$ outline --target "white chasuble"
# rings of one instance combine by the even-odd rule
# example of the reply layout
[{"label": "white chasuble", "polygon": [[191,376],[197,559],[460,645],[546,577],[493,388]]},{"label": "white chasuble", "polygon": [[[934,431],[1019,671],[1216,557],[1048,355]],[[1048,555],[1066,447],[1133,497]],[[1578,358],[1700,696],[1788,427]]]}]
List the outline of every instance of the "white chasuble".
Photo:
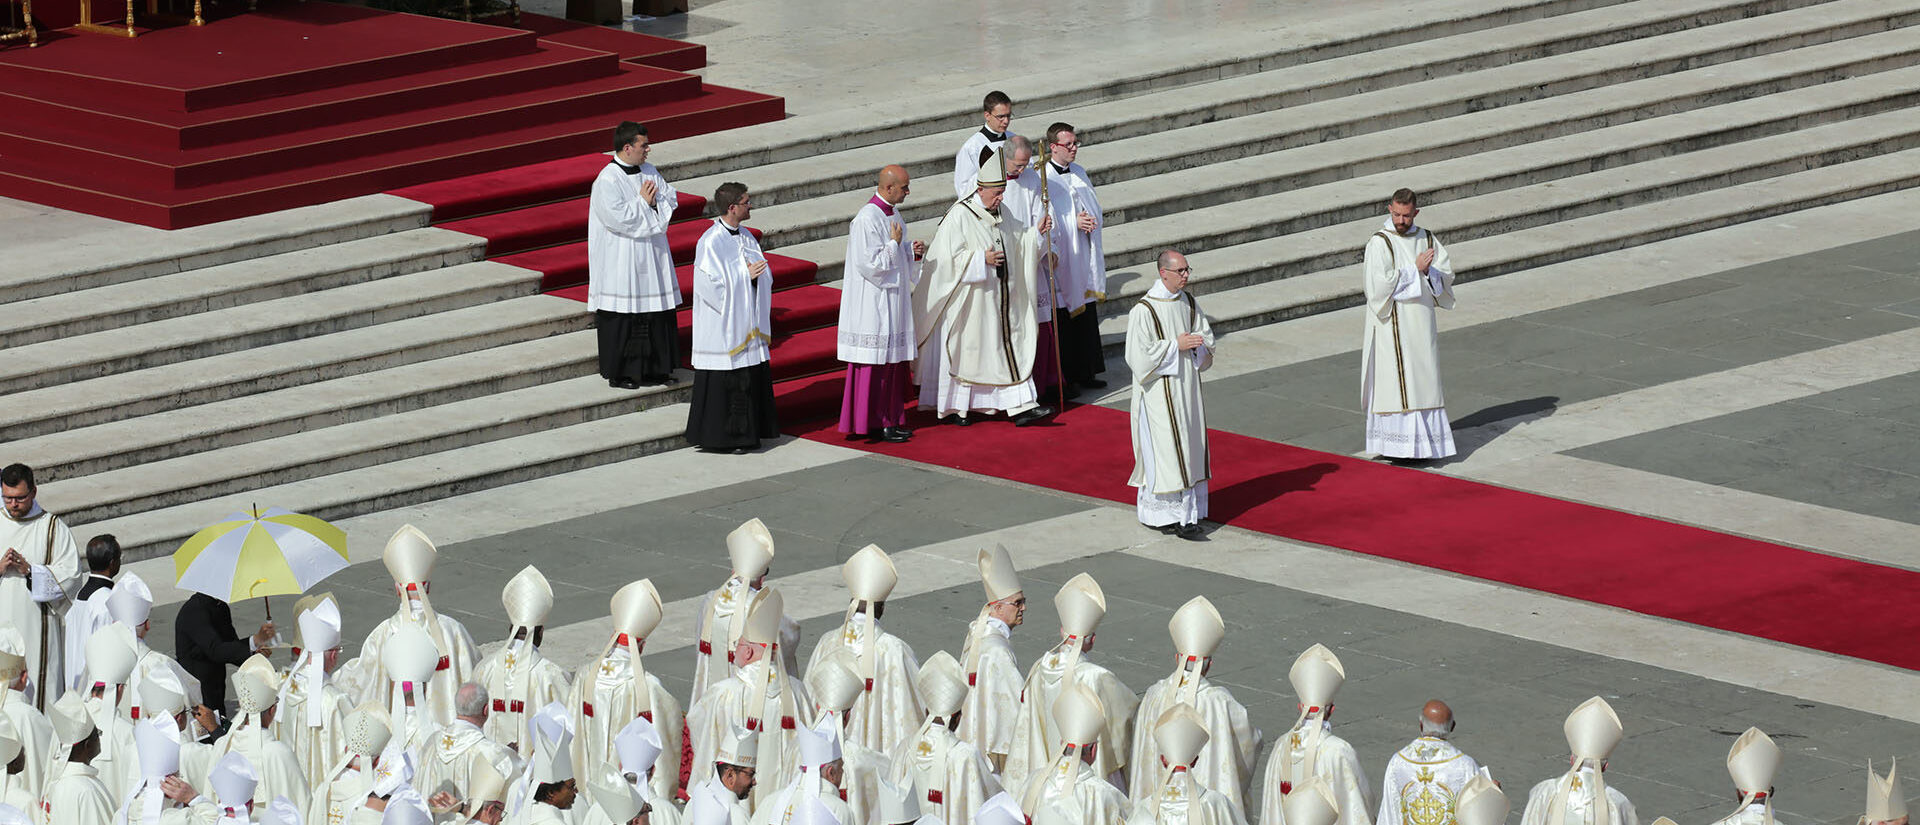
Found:
[{"label": "white chasuble", "polygon": [[37,796],[49,780],[48,757],[56,746],[53,729],[49,720],[21,691],[0,687],[0,715],[5,715],[12,726],[25,753],[38,754],[39,758],[28,758],[21,776],[25,778],[25,785]]},{"label": "white chasuble", "polygon": [[[1057,758],[1052,765],[1036,771],[1029,776],[1019,795],[1022,809],[1037,822],[1052,821],[1084,825],[1122,825],[1129,810],[1126,794],[1098,773],[1093,765],[1083,764],[1077,748],[1074,753]],[[1043,807],[1051,807],[1058,818],[1040,816]]]},{"label": "white chasuble", "polygon": [[702,782],[690,782],[688,802],[681,818],[686,825],[749,825],[751,815],[747,803],[723,786],[718,778],[714,777]]},{"label": "white chasuble", "polygon": [[1137,794],[1127,821],[1127,825],[1247,825],[1242,808],[1223,794],[1206,786],[1186,770],[1179,770],[1166,779],[1146,782],[1146,794]]},{"label": "white chasuble", "polygon": [[[1148,688],[1136,714],[1136,730],[1150,731],[1163,713],[1176,704],[1186,704],[1196,709],[1210,737],[1190,771],[1193,781],[1228,800],[1239,817],[1245,818],[1252,776],[1263,734],[1251,725],[1247,709],[1235,699],[1228,688],[1210,682],[1206,677],[1182,673],[1172,675]],[[1134,804],[1150,801],[1166,771],[1160,764],[1158,749],[1151,735],[1136,735],[1129,767],[1129,793]]]},{"label": "white chasuble", "polygon": [[[1565,825],[1639,825],[1637,813],[1628,798],[1610,784],[1596,780],[1596,773],[1590,765],[1557,778],[1540,781],[1531,789],[1521,819],[1521,825],[1548,825],[1552,820],[1556,798],[1563,809],[1561,822]],[[1594,793],[1604,786],[1607,801],[1605,822],[1597,821]]]},{"label": "white chasuble", "polygon": [[[637,174],[627,174],[618,162],[610,162],[597,176],[591,188],[588,228],[589,284],[588,309],[628,314],[669,310],[678,307],[681,297],[666,231],[678,203],[678,195],[650,163],[642,163]],[[641,185],[651,180],[658,190],[651,204],[641,197]]]},{"label": "white chasuble", "polygon": [[18,629],[25,642],[26,671],[30,680],[34,706],[43,710],[61,695],[60,686],[66,683],[61,659],[64,642],[63,615],[68,605],[68,595],[81,574],[78,548],[67,524],[35,503],[25,518],[16,520],[0,509],[0,546],[15,550],[33,566],[28,576],[9,571],[0,575],[0,624]]},{"label": "white chasuble", "polygon": [[[837,355],[845,363],[883,365],[913,360],[917,344],[910,298],[921,267],[913,258],[911,241],[906,237],[904,220],[877,195],[857,212],[850,226],[838,324]],[[898,227],[902,233],[898,242],[891,240],[890,229]]]},{"label": "white chasuble", "polygon": [[299,762],[291,749],[258,725],[254,717],[243,716],[238,719],[227,734],[214,743],[211,756],[214,765],[229,752],[241,753],[253,767],[258,779],[254,798],[268,800],[285,795],[297,808],[304,809],[309,805],[311,787]]},{"label": "white chasuble", "polygon": [[537,647],[526,640],[510,640],[490,654],[476,666],[473,679],[487,689],[491,707],[483,730],[495,741],[516,745],[519,758],[529,759],[533,751],[532,737],[526,735],[531,715],[550,703],[565,701],[570,689],[568,673],[557,664],[545,658]]},{"label": "white chasuble", "polygon": [[1381,801],[1375,825],[1453,825],[1457,798],[1464,785],[1478,773],[1479,765],[1475,760],[1444,739],[1430,735],[1417,738],[1391,757],[1383,776]]},{"label": "white chasuble", "polygon": [[[1066,241],[1064,248],[1056,248],[1061,262],[1056,277],[1060,308],[1076,315],[1089,305],[1105,299],[1107,276],[1105,267],[1103,238],[1104,216],[1090,179],[1082,166],[1075,162],[1064,170],[1048,162],[1049,183],[1057,181],[1067,197],[1052,197],[1053,216]],[[1080,230],[1078,216],[1081,211],[1092,215],[1094,226],[1091,232]]]},{"label": "white chasuble", "polygon": [[[783,670],[762,659],[737,670],[728,678],[717,682],[687,710],[687,723],[693,742],[693,765],[688,780],[689,786],[717,778],[714,767],[719,749],[736,725],[758,731],[756,773],[772,777],[787,777],[796,774],[801,763],[795,730],[802,726],[811,726],[813,705],[800,680],[789,678]],[[748,799],[749,810],[781,787],[770,782],[756,784]]]},{"label": "white chasuble", "polygon": [[[330,683],[322,683],[316,699],[304,667],[283,675],[289,682],[280,702],[270,729],[274,736],[290,748],[299,762],[310,787],[322,784],[334,760],[345,750],[344,719],[353,707],[344,692]],[[310,724],[307,703],[311,701],[318,701],[322,707],[318,726]]]},{"label": "white chasuble", "polygon": [[685,720],[679,701],[665,689],[652,673],[636,673],[628,646],[623,642],[616,644],[606,656],[587,662],[576,675],[566,702],[577,732],[574,742],[576,764],[619,764],[613,738],[636,717],[646,717],[661,737],[662,750],[656,759],[648,797],[656,802],[676,797],[683,755],[682,746]]},{"label": "white chasuble", "polygon": [[[1390,219],[1385,228],[1368,238],[1362,267],[1367,306],[1363,344],[1363,393],[1367,414],[1367,450],[1394,457],[1429,458],[1451,455],[1455,449],[1446,416],[1437,351],[1437,309],[1450,309],[1456,304],[1451,287],[1455,276],[1446,250],[1429,232],[1416,226],[1407,236],[1393,231]],[[1436,254],[1424,276],[1416,267],[1416,257],[1431,248]]]},{"label": "white chasuble", "polygon": [[[690,701],[698,701],[714,683],[722,681],[733,673],[732,654],[744,627],[746,608],[758,591],[737,577],[730,577],[720,588],[706,593],[694,626],[696,663]],[[800,641],[800,625],[784,613],[780,625],[780,660],[789,678],[799,678],[797,652]]]},{"label": "white chasuble", "polygon": [[825,658],[837,655],[854,668],[856,676],[864,680],[865,689],[857,695],[848,711],[844,738],[877,752],[889,753],[915,732],[925,717],[924,705],[916,681],[919,665],[912,651],[902,639],[876,627],[866,614],[855,614],[835,633],[823,636],[814,649],[807,667],[809,675]]},{"label": "white chasuble", "polygon": [[454,697],[460,684],[472,680],[476,658],[473,640],[462,624],[453,618],[437,613],[416,616],[404,605],[396,615],[384,620],[366,636],[357,659],[337,669],[335,680],[345,690],[350,685],[358,687],[357,703],[370,703],[385,707],[390,705],[393,683],[381,662],[381,651],[399,622],[422,624],[434,640],[441,656],[426,691],[427,719],[436,725],[445,725],[454,719]]},{"label": "white chasuble", "polygon": [[749,265],[767,260],[752,233],[742,228],[730,228],[721,220],[715,219],[697,244],[694,264],[692,313],[693,333],[691,365],[695,369],[728,371],[768,361],[771,338],[770,308],[772,279],[770,269],[756,278],[750,276]]},{"label": "white chasuble", "polygon": [[1010,630],[1006,624],[989,616],[982,616],[969,625],[969,637],[963,646],[962,659],[969,686],[956,734],[981,752],[996,775],[1003,771],[1008,753],[1012,753],[1015,728],[1021,723],[1024,680],[1010,642]]},{"label": "white chasuble", "polygon": [[1259,825],[1287,825],[1282,800],[1295,787],[1315,777],[1325,778],[1340,807],[1338,825],[1371,825],[1367,781],[1351,745],[1331,732],[1331,724],[1318,718],[1309,718],[1276,743],[1270,755],[1263,785],[1262,809]]},{"label": "white chasuble", "polygon": [[844,800],[839,789],[820,778],[813,771],[803,771],[755,806],[750,821],[752,825],[786,825],[809,798],[818,799],[841,825],[865,825],[862,821],[856,818]]},{"label": "white chasuble", "polygon": [[[1034,299],[1037,233],[1028,231],[1015,238],[1005,237],[999,217],[984,208],[976,195],[954,205],[943,220],[927,250],[928,266],[913,294],[914,328],[920,340],[915,375],[921,389],[921,403],[943,415],[975,409],[1021,412],[1037,403],[1031,377],[1037,338],[1037,321]],[[998,277],[1000,268],[986,265],[986,254],[994,249],[1006,252],[1005,278]]]},{"label": "white chasuble", "polygon": [[[331,766],[329,780],[313,788],[309,805],[305,809],[305,825],[353,825],[357,812],[366,811],[365,803],[375,780],[371,757],[349,756]],[[360,770],[360,762],[369,762],[366,770]],[[379,812],[373,812],[377,823]]]},{"label": "white chasuble", "polygon": [[912,787],[923,815],[933,815],[946,825],[971,825],[974,815],[983,803],[1002,789],[990,766],[977,747],[961,739],[945,726],[930,719],[893,754],[890,781],[898,787]]},{"label": "white chasuble", "polygon": [[484,761],[503,776],[512,776],[520,763],[507,745],[490,737],[480,728],[465,720],[456,719],[452,724],[438,730],[437,735],[418,756],[415,775],[410,784],[428,798],[444,790],[463,800],[470,798],[474,765]]},{"label": "white chasuble", "polygon": [[[1042,771],[1057,761],[1064,745],[1050,710],[1062,690],[1067,660],[1061,645],[1053,649],[1034,664],[1024,685],[1020,719],[1016,725],[1013,743],[1001,777],[1009,788],[1027,787],[1031,773]],[[1104,783],[1109,775],[1125,769],[1131,754],[1134,721],[1139,699],[1107,669],[1086,660],[1083,652],[1072,666],[1075,683],[1091,688],[1102,703],[1107,721],[1098,738],[1093,773]],[[1124,771],[1117,781],[1125,781]],[[1120,814],[1126,813],[1122,803]]]},{"label": "white chasuble", "polygon": [[[1143,524],[1195,523],[1205,516],[1204,491],[1210,472],[1208,441],[1200,374],[1212,366],[1215,339],[1211,327],[1190,292],[1172,293],[1157,281],[1146,296],[1130,310],[1125,355],[1132,375],[1130,412],[1135,465],[1128,483],[1140,490],[1137,504]],[[1191,350],[1178,349],[1179,335],[1199,334],[1205,343]]]}]

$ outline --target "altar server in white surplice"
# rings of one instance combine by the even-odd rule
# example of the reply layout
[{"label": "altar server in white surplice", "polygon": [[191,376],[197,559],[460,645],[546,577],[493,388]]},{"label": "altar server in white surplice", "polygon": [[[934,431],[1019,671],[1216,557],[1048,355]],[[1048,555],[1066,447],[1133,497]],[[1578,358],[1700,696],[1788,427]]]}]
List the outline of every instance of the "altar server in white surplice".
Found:
[{"label": "altar server in white surplice", "polygon": [[666,232],[678,203],[677,192],[647,160],[651,145],[644,125],[629,121],[618,124],[613,133],[614,157],[597,175],[590,192],[589,253],[589,310],[594,312],[598,338],[600,374],[614,387],[624,389],[665,382],[678,363],[675,311],[682,300]]},{"label": "altar server in white surplice", "polygon": [[846,560],[841,571],[851,599],[842,626],[834,633],[823,636],[814,649],[808,665],[809,674],[823,659],[843,653],[864,687],[847,714],[847,737],[873,751],[890,752],[917,729],[924,718],[924,704],[915,683],[919,665],[910,647],[903,640],[879,627],[886,599],[899,579],[893,562],[881,548],[869,544]]},{"label": "altar server in white surplice", "polygon": [[1332,732],[1333,699],[1345,679],[1344,669],[1337,657],[1323,645],[1315,644],[1299,655],[1288,674],[1299,704],[1300,716],[1294,727],[1274,745],[1265,775],[1260,825],[1301,825],[1291,821],[1292,808],[1284,803],[1308,782],[1323,780],[1338,813],[1338,825],[1371,825],[1367,781],[1352,745]]},{"label": "altar server in white surplice", "polygon": [[1021,805],[1024,810],[1036,813],[1050,806],[1068,822],[1083,825],[1121,825],[1129,810],[1126,794],[1106,779],[1096,767],[1098,742],[1107,726],[1106,712],[1100,698],[1085,685],[1073,684],[1059,691],[1052,707],[1054,722],[1065,751],[1048,766],[1030,773],[1021,791]]},{"label": "altar server in white surplice", "polygon": [[948,210],[928,247],[926,267],[913,295],[914,329],[919,339],[915,376],[920,388],[918,406],[933,410],[944,422],[969,426],[968,413],[1004,411],[1020,426],[1035,424],[1054,411],[1039,403],[1032,377],[1037,335],[1035,312],[1038,232],[1032,229],[1012,237],[998,215],[1007,186],[1002,160],[996,155],[980,168],[975,190]]},{"label": "altar server in white surplice", "polygon": [[[671,800],[676,793],[681,773],[684,717],[680,704],[645,667],[642,655],[647,637],[655,631],[664,615],[660,596],[649,579],[630,583],[615,593],[609,604],[614,630],[600,653],[586,662],[576,674],[567,703],[576,728],[575,753],[577,764],[600,764],[627,757],[618,747],[616,738],[636,720],[644,720],[661,744],[656,763],[651,763],[649,800]],[[666,813],[666,806],[654,804],[657,825]]]},{"label": "altar server in white surplice", "polygon": [[300,762],[310,787],[321,783],[344,744],[342,725],[352,706],[348,696],[331,682],[330,674],[341,652],[341,616],[337,602],[330,592],[300,598],[294,605],[296,632],[295,661],[283,677],[271,731],[291,748]]},{"label": "altar server in white surplice", "polygon": [[5,547],[4,557],[0,557],[0,625],[18,629],[26,646],[23,653],[31,685],[27,696],[37,709],[45,710],[58,697],[65,673],[60,664],[64,635],[62,617],[67,607],[69,590],[74,587],[80,575],[79,550],[66,523],[41,507],[37,500],[37,488],[32,469],[24,464],[11,464],[0,470],[0,493],[4,493],[4,520],[0,520],[0,544]]},{"label": "altar server in white surplice", "polygon": [[968,692],[955,733],[959,738],[977,747],[997,777],[1003,769],[1013,745],[1014,731],[1020,722],[1024,678],[1009,640],[1012,629],[1022,624],[1027,600],[1010,555],[1004,546],[998,545],[991,549],[981,549],[977,561],[987,600],[976,619],[971,623],[960,655]]},{"label": "altar server in white surplice", "polygon": [[1455,726],[1452,710],[1443,702],[1434,699],[1423,706],[1419,720],[1420,735],[1390,758],[1383,776],[1380,806],[1375,825],[1455,825],[1455,805],[1469,781],[1479,774],[1479,763],[1450,742]]},{"label": "altar server in white surplice", "polygon": [[1135,800],[1128,820],[1129,825],[1246,825],[1240,804],[1207,785],[1194,770],[1210,740],[1205,722],[1190,704],[1174,704],[1158,716],[1154,724],[1137,726],[1137,730],[1151,730],[1151,736],[1140,734],[1137,739],[1155,742],[1156,760],[1143,760],[1136,756],[1136,762],[1149,761],[1158,767],[1158,774],[1151,779],[1141,778],[1134,781]]},{"label": "altar server in white surplice", "polygon": [[1011,99],[1003,92],[996,90],[985,95],[982,104],[983,127],[970,134],[956,154],[953,184],[957,199],[964,200],[974,191],[974,182],[987,154],[999,150],[1008,138],[1008,131],[1013,115]]},{"label": "altar server in white surplice", "polygon": [[969,825],[982,804],[1001,789],[998,779],[977,747],[957,736],[954,731],[967,690],[959,662],[944,651],[937,652],[921,667],[918,682],[929,713],[920,729],[892,754],[891,782],[911,792],[922,814],[932,817],[944,825]]},{"label": "altar server in white surplice", "polygon": [[553,590],[546,577],[530,564],[509,580],[502,592],[502,602],[511,627],[506,642],[476,666],[473,680],[487,688],[492,704],[484,730],[493,740],[518,745],[518,756],[523,760],[532,755],[532,741],[523,734],[532,712],[567,698],[569,690],[568,674],[562,667],[542,655],[540,649],[545,623],[553,605]]},{"label": "altar server in white surplice", "polygon": [[1366,243],[1363,264],[1364,291],[1367,301],[1363,359],[1363,392],[1365,407],[1365,450],[1390,458],[1429,459],[1454,455],[1455,447],[1445,407],[1437,350],[1438,340],[1436,309],[1451,309],[1455,302],[1452,287],[1454,272],[1445,249],[1430,232],[1413,224],[1418,211],[1417,193],[1403,188],[1392,195],[1386,222]]},{"label": "altar server in white surplice", "polygon": [[[732,671],[734,650],[740,639],[751,600],[765,585],[775,553],[773,537],[762,521],[753,517],[727,535],[726,541],[731,571],[728,579],[704,597],[696,624],[696,661],[690,703],[699,699],[713,683],[727,679]],[[800,632],[798,623],[782,615],[778,637],[781,654],[778,660],[790,678],[800,678],[797,660]]]},{"label": "altar server in white surplice", "polygon": [[396,614],[382,621],[365,637],[358,657],[336,673],[337,682],[360,701],[388,705],[394,681],[382,666],[382,648],[401,626],[412,626],[427,632],[439,654],[434,671],[418,701],[435,724],[444,724],[454,719],[453,698],[459,685],[471,680],[476,659],[474,642],[465,627],[456,619],[435,612],[429,597],[437,549],[425,532],[406,524],[390,538],[382,557],[392,579],[400,605]]},{"label": "altar server in white surplice", "polygon": [[1212,789],[1229,800],[1237,815],[1244,818],[1253,769],[1263,734],[1251,725],[1246,709],[1225,686],[1207,680],[1213,655],[1226,634],[1224,621],[1215,606],[1204,597],[1195,597],[1176,611],[1168,624],[1176,655],[1175,672],[1147,689],[1137,712],[1133,752],[1129,764],[1131,800],[1137,805],[1150,799],[1165,768],[1154,755],[1165,744],[1144,732],[1156,731],[1160,720],[1173,707],[1193,708],[1208,737],[1186,769],[1200,786]]},{"label": "altar server in white surplice", "polygon": [[1199,521],[1207,517],[1210,452],[1200,374],[1212,366],[1215,340],[1211,326],[1186,286],[1192,270],[1184,256],[1168,249],[1157,257],[1158,280],[1129,312],[1125,354],[1131,375],[1131,430],[1135,463],[1128,484],[1137,488],[1136,511],[1140,523],[1191,541],[1205,536]]},{"label": "altar server in white surplice", "polygon": [[880,170],[875,194],[856,214],[850,226],[838,324],[837,357],[847,365],[839,432],[897,443],[910,439],[904,406],[912,397],[911,366],[916,350],[911,298],[926,247],[925,242],[908,240],[898,208],[908,197],[911,179],[903,166],[891,165]]},{"label": "altar server in white surplice", "polygon": [[736,727],[756,732],[754,768],[769,781],[756,786],[747,802],[750,810],[781,786],[778,779],[796,774],[800,758],[795,731],[813,722],[812,705],[803,685],[774,663],[779,656],[777,640],[784,602],[777,588],[766,587],[754,595],[734,658],[735,670],[731,676],[718,681],[690,707],[687,717],[695,761],[687,783],[690,787],[714,777],[714,763],[727,761],[716,757]]},{"label": "altar server in white surplice", "polygon": [[1103,240],[1104,215],[1087,171],[1076,162],[1080,141],[1077,131],[1067,122],[1055,122],[1046,131],[1048,163],[1046,171],[1049,182],[1057,181],[1066,197],[1052,198],[1053,221],[1063,229],[1064,247],[1057,247],[1055,332],[1058,336],[1065,381],[1090,389],[1104,389],[1108,382],[1098,377],[1106,368],[1099,335],[1098,304],[1106,298],[1107,281]]},{"label": "altar server in white surplice", "polygon": [[1732,744],[1726,761],[1727,770],[1740,797],[1739,807],[1732,813],[1718,821],[1717,825],[1777,825],[1773,802],[1774,778],[1782,759],[1781,751],[1768,735],[1757,728],[1751,727]]},{"label": "altar server in white surplice", "polygon": [[709,207],[718,215],[696,244],[692,286],[692,366],[695,372],[686,436],[691,445],[706,451],[746,452],[758,447],[761,440],[779,436],[769,363],[771,340],[771,267],[754,236],[743,224],[751,217],[751,199],[745,184],[728,182],[717,188]]},{"label": "altar server in white surplice", "polygon": [[278,698],[280,676],[264,656],[255,654],[239,667],[232,676],[233,694],[237,703],[237,714],[227,733],[214,743],[213,759],[216,765],[227,753],[239,753],[245,757],[258,777],[260,795],[264,798],[286,796],[304,810],[310,799],[310,784],[294,752],[283,742],[273,736],[270,730]]},{"label": "altar server in white surplice", "polygon": [[1021,714],[1002,779],[1008,787],[1026,787],[1032,774],[1054,764],[1065,744],[1055,717],[1055,703],[1063,690],[1074,685],[1086,686],[1100,700],[1103,722],[1092,758],[1096,776],[1105,777],[1125,793],[1127,763],[1131,755],[1133,722],[1139,702],[1134,693],[1106,668],[1084,659],[1093,647],[1095,632],[1106,611],[1106,597],[1092,576],[1082,572],[1066,582],[1053,600],[1061,623],[1061,642],[1035,662],[1024,684]]},{"label": "altar server in white surplice", "polygon": [[1623,793],[1606,783],[1605,774],[1610,754],[1623,738],[1623,726],[1617,714],[1605,700],[1596,696],[1580,704],[1565,720],[1563,729],[1570,751],[1570,769],[1561,777],[1542,781],[1531,789],[1521,821],[1523,825],[1638,825],[1637,815],[1632,804]]}]

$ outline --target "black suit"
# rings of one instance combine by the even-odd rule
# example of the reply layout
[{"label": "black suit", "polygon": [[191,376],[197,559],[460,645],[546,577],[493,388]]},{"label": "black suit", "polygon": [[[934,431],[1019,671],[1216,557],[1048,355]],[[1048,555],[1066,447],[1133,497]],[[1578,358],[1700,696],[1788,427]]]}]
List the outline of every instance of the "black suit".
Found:
[{"label": "black suit", "polygon": [[83,601],[97,591],[112,588],[114,583],[112,579],[101,575],[90,573],[77,592],[74,601]]},{"label": "black suit", "polygon": [[205,594],[195,593],[182,604],[175,622],[175,650],[177,660],[186,671],[200,681],[205,705],[224,713],[227,687],[227,665],[241,665],[251,656],[252,650],[249,639],[240,637],[233,627],[230,604]]}]

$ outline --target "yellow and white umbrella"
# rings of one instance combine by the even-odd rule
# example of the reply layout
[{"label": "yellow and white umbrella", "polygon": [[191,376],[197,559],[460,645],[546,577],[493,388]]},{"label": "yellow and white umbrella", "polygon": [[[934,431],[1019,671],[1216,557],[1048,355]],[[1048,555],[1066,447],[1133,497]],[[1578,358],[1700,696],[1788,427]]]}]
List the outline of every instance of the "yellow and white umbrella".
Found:
[{"label": "yellow and white umbrella", "polygon": [[302,593],[328,576],[348,566],[345,531],[321,519],[275,507],[250,512],[237,512],[191,536],[173,555],[178,587],[234,602],[256,597]]}]

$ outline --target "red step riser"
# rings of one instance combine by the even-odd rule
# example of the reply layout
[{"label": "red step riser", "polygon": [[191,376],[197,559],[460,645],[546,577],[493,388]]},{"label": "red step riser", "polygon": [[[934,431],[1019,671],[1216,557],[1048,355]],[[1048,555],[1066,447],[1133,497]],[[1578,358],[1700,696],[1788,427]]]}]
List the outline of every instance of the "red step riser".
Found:
[{"label": "red step riser", "polygon": [[[172,167],[117,152],[101,151],[67,142],[0,133],[0,152],[32,163],[57,167],[84,166],[119,178],[136,187],[189,188],[216,184],[287,170],[289,162],[309,165],[329,163],[373,154],[417,148],[444,139],[445,135],[502,131],[533,122],[571,120],[604,113],[610,119],[618,118],[621,111],[689,97],[698,91],[700,79],[688,76],[636,88],[620,88],[504,111],[486,111],[440,121],[420,123],[378,132],[354,134],[298,148],[297,160],[289,151],[272,150]],[[606,135],[596,134],[603,143]]]},{"label": "red step riser", "polygon": [[[539,215],[530,215],[523,212],[509,212],[477,219],[440,224],[441,228],[488,238],[487,257],[501,257],[563,244],[582,242],[586,239],[587,199],[566,203],[565,213],[543,206]],[[676,265],[691,263],[698,240],[707,228],[704,221],[684,221],[669,225],[667,232],[669,249]],[[762,234],[760,230],[747,227],[757,237]]]},{"label": "red step riser", "polygon": [[[498,262],[542,272],[541,290],[547,293],[587,284],[588,264],[585,243],[580,243],[511,256],[493,258]],[[788,289],[813,283],[818,267],[808,262],[769,253],[767,257],[772,267],[774,290]],[[692,267],[691,263],[677,265],[675,273],[683,295],[691,288]]]},{"label": "red step riser", "polygon": [[[422,184],[456,175],[475,166],[498,166],[555,159],[597,151],[607,142],[604,128],[463,154],[457,158],[437,157],[430,160],[349,173],[325,179],[278,184],[262,189],[218,194],[189,202],[160,201],[162,194],[126,195],[117,187],[95,183],[57,183],[43,177],[34,180],[0,171],[0,196],[13,197],[163,229],[177,229]],[[694,111],[651,122],[680,136],[713,132],[781,118],[785,103],[775,98],[738,103],[721,109]]]},{"label": "red step riser", "polygon": [[[433,221],[438,224],[510,210],[523,209],[582,198],[590,191],[592,183],[611,158],[605,154],[593,154],[540,164],[532,164],[498,172],[463,177],[394,191],[390,194],[422,201],[434,206]],[[707,200],[703,195],[681,192],[674,220],[683,220],[702,216]]]},{"label": "red step riser", "polygon": [[778,416],[783,427],[789,428],[798,424],[838,417],[844,389],[844,377],[842,371],[775,383],[774,389]]}]

